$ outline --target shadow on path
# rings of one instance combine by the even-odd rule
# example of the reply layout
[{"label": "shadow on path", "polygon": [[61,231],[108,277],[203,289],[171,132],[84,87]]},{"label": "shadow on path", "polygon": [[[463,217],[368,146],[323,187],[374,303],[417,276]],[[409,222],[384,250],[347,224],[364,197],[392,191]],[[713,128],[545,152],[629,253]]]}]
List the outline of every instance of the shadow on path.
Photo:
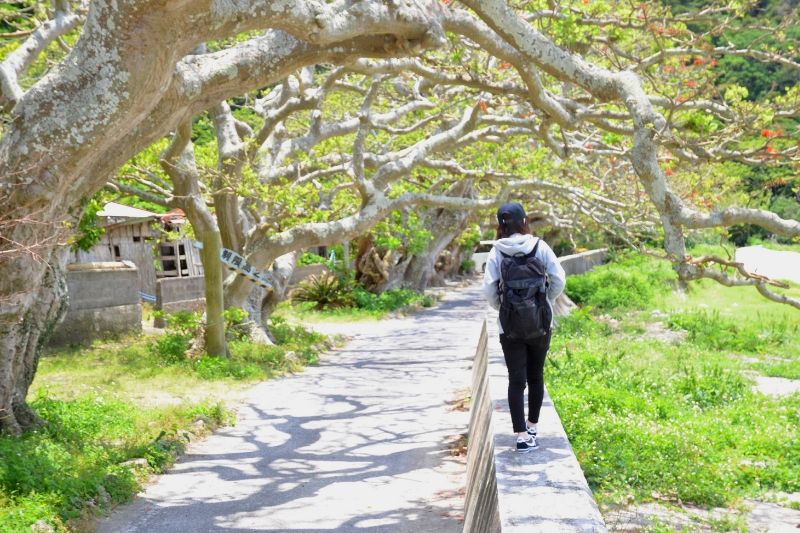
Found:
[{"label": "shadow on path", "polygon": [[464,482],[463,463],[449,456],[447,440],[466,431],[467,413],[448,411],[447,404],[456,390],[469,386],[470,367],[485,310],[477,286],[450,294],[438,307],[410,317],[365,324],[345,348],[325,355],[319,365],[295,375],[257,385],[252,389],[249,401],[239,409],[239,422],[192,446],[169,473],[162,476],[132,503],[97,523],[100,532],[324,531],[393,532],[461,532],[459,516],[464,503],[458,493]]}]

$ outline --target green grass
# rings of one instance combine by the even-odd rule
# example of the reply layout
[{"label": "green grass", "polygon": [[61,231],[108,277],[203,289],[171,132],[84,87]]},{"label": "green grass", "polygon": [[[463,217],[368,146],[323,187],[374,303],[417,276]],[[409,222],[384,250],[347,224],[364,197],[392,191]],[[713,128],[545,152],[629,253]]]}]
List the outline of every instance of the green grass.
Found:
[{"label": "green grass", "polygon": [[[150,474],[166,469],[189,440],[233,419],[232,414],[225,406],[240,400],[253,381],[266,379],[316,363],[320,352],[332,344],[324,337],[276,317],[270,326],[277,345],[263,346],[233,339],[230,343],[231,358],[188,358],[181,350],[187,346],[180,327],[158,338],[131,337],[112,342],[97,342],[90,347],[56,351],[42,357],[28,400],[46,425],[19,438],[0,436],[0,532],[27,532],[36,521],[44,521],[59,531],[90,529],[92,511],[129,500]],[[130,459],[146,459],[144,468],[123,464]]]},{"label": "green grass", "polygon": [[[0,529],[5,532],[30,531],[31,524],[43,520],[59,531],[76,528],[75,524],[89,516],[88,508],[125,502],[138,491],[149,473],[162,471],[170,465],[186,443],[186,436],[178,430],[201,418],[206,424],[206,430],[230,421],[232,416],[219,404],[204,403],[186,404],[144,409],[99,389],[92,395],[82,395],[70,400],[56,399],[41,393],[30,404],[46,422],[42,428],[29,432],[20,438],[0,437]],[[147,467],[139,468],[122,464],[133,458],[145,459]]]},{"label": "green grass", "polygon": [[[600,306],[593,291],[585,291],[584,298],[597,304],[594,309],[585,308],[560,321],[548,361],[546,380],[572,445],[598,501],[605,506],[651,501],[656,493],[673,500],[705,506],[731,506],[745,498],[766,498],[770,492],[800,492],[800,394],[777,398],[752,391],[752,373],[800,378],[800,311],[769,302],[752,290],[726,288],[712,282],[693,284],[688,296],[673,294],[671,290],[644,291],[630,279],[653,278],[661,269],[652,258],[615,264],[588,275],[590,282],[572,282],[572,287],[594,286],[605,292]],[[658,321],[662,330],[684,331],[685,339],[676,345],[645,336],[646,324]],[[608,314],[617,318],[612,327]]]}]

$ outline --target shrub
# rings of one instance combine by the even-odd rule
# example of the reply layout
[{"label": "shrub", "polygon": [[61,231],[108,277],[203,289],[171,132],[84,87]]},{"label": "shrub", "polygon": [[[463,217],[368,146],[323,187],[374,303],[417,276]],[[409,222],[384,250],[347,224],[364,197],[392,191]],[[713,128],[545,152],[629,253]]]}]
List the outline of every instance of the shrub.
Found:
[{"label": "shrub", "polygon": [[433,305],[433,299],[410,289],[393,289],[385,291],[378,295],[370,292],[360,286],[356,286],[353,291],[353,299],[357,308],[373,311],[392,312],[417,302],[424,306],[429,307]]},{"label": "shrub", "polygon": [[152,344],[151,349],[152,353],[164,364],[174,364],[185,360],[187,351],[192,340],[201,326],[201,318],[200,313],[183,311],[165,315],[166,323],[166,333]]},{"label": "shrub", "polygon": [[274,315],[270,317],[270,331],[275,338],[276,343],[280,346],[283,345],[316,345],[324,343],[326,339],[325,335],[310,330],[298,325],[290,325],[284,318]]},{"label": "shrub", "polygon": [[569,297],[578,304],[591,306],[603,311],[619,309],[642,309],[652,302],[655,296],[669,291],[675,274],[664,264],[655,262],[640,255],[627,255],[619,258],[613,263],[596,267],[593,271],[582,275],[568,277],[566,291]]},{"label": "shrub", "polygon": [[166,329],[168,333],[172,333],[184,336],[193,337],[201,326],[201,317],[200,313],[187,311],[180,311],[166,315]]},{"label": "shrub", "polygon": [[315,302],[315,308],[319,310],[333,308],[351,306],[353,302],[352,293],[354,283],[350,277],[343,275],[336,275],[328,273],[324,273],[317,276],[312,276],[307,280],[299,284],[298,288],[293,292],[292,299],[299,301]]},{"label": "shrub", "polygon": [[255,379],[263,377],[263,371],[257,365],[241,360],[241,356],[233,355],[234,351],[233,347],[231,347],[232,356],[228,358],[211,356],[204,356],[196,360],[193,365],[196,372],[201,378],[211,380],[224,378],[228,377],[236,379]]},{"label": "shrub", "polygon": [[305,251],[299,258],[297,262],[298,266],[304,266],[316,264],[321,264],[326,263],[327,259],[317,254]]}]

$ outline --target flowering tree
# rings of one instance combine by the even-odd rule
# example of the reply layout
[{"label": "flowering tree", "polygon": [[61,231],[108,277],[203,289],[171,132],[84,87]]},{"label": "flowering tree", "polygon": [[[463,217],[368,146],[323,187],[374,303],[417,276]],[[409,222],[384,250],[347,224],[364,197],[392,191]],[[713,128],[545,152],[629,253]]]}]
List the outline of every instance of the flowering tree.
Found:
[{"label": "flowering tree", "polygon": [[[684,238],[693,230],[751,223],[788,238],[800,236],[800,222],[766,210],[740,206],[726,165],[790,166],[797,160],[798,88],[781,86],[754,99],[736,82],[721,83],[717,65],[731,57],[777,65],[794,73],[800,70],[788,25],[774,24],[774,44],[758,38],[744,47],[719,40],[748,6],[712,5],[695,14],[676,14],[648,3],[634,5],[602,0],[555,4],[537,0],[513,7],[503,0],[465,0],[453,5],[425,0],[374,0],[294,3],[198,1],[156,2],[146,0],[73,2],[56,0],[50,9],[38,12],[40,22],[13,32],[16,45],[5,48],[0,63],[0,103],[5,112],[0,147],[0,429],[14,433],[36,422],[24,399],[36,368],[37,350],[65,307],[60,230],[68,230],[80,212],[81,201],[98,191],[130,159],[169,134],[172,141],[162,158],[165,200],[184,207],[211,251],[221,245],[242,251],[254,267],[269,268],[279,257],[303,247],[361,234],[392,212],[410,209],[433,221],[425,209],[480,209],[526,190],[527,200],[553,206],[548,214],[555,220],[599,225],[630,241],[659,225],[666,253],[684,280],[708,277],[725,284],[752,285],[768,298],[800,307],[800,303],[774,288],[780,283],[736,269],[733,273],[721,257],[688,257]],[[210,110],[218,146],[214,173],[204,178],[191,141],[190,120]],[[281,84],[259,98],[258,117],[248,124],[225,99]],[[252,289],[240,275],[223,282],[221,274],[210,283],[234,306],[245,301]],[[285,193],[313,199],[306,208],[322,215],[275,219],[270,211],[297,210],[278,201]],[[357,95],[347,112],[326,109],[327,95],[348,90]],[[291,75],[310,65],[343,65],[327,75]],[[213,353],[224,352],[219,328],[209,328],[208,346]],[[120,179],[119,186],[138,186]]]}]

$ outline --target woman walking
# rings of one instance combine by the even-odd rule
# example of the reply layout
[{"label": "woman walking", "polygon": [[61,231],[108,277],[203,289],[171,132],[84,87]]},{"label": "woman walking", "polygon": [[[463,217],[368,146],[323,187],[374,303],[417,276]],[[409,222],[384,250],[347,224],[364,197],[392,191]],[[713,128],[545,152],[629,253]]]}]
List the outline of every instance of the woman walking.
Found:
[{"label": "woman walking", "polygon": [[[501,311],[498,323],[500,339],[509,376],[508,399],[517,451],[523,453],[538,447],[536,440],[538,422],[544,394],[543,368],[550,343],[554,302],[565,286],[565,273],[551,248],[541,239],[531,235],[528,219],[524,209],[520,203],[507,203],[497,211],[498,224],[496,242],[487,259],[483,288],[485,296],[492,307]],[[528,385],[528,418],[524,412],[524,391]],[[537,313],[533,318],[521,316],[532,309]],[[537,309],[536,298],[541,290],[540,309]],[[514,290],[525,286],[522,292]]]}]

